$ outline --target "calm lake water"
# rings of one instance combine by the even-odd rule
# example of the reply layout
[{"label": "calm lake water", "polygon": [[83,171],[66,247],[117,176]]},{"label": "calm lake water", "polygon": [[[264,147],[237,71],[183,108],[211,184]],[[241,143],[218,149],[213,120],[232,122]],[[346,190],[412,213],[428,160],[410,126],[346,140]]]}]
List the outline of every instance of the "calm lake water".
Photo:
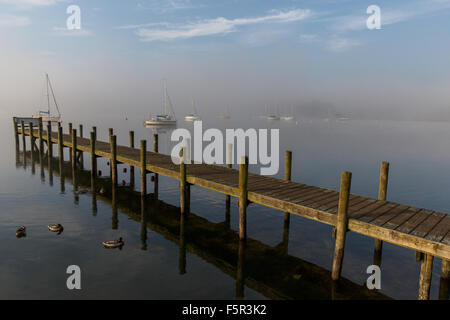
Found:
[{"label": "calm lake water", "polygon": [[[30,160],[24,167],[22,155],[16,160],[11,117],[2,117],[0,128],[0,174],[1,178],[0,191],[0,299],[232,299],[243,296],[247,299],[288,298],[304,299],[311,298],[376,298],[417,299],[420,264],[414,262],[414,251],[384,243],[381,290],[377,293],[365,291],[366,269],[373,261],[373,239],[348,233],[342,276],[346,279],[334,292],[329,281],[334,245],[331,235],[331,227],[296,216],[291,217],[288,240],[283,238],[283,212],[252,204],[248,210],[248,246],[239,248],[236,235],[238,219],[236,200],[232,199],[229,226],[226,220],[225,195],[193,186],[191,190],[191,215],[181,229],[178,211],[179,193],[177,181],[160,176],[159,204],[148,201],[145,215],[141,214],[139,195],[126,188],[112,201],[110,195],[97,196],[94,211],[92,193],[75,194],[68,166],[63,192],[57,164],[51,180],[46,167],[42,172],[38,162],[33,170]],[[203,128],[280,128],[280,167],[279,177],[283,177],[284,150],[293,150],[293,180],[327,188],[337,189],[342,171],[347,170],[353,172],[352,193],[373,197],[377,195],[380,161],[390,161],[388,200],[446,212],[450,211],[450,124],[445,122],[331,121],[308,119],[269,122],[256,118],[241,118],[236,113],[231,120],[203,119]],[[108,127],[114,128],[119,144],[128,145],[128,130],[136,131],[136,146],[140,139],[147,139],[150,150],[154,131],[143,127],[141,119],[111,119],[64,119],[65,132],[69,121],[84,124],[84,135],[88,136],[92,126],[96,124],[99,139],[106,141]],[[74,264],[80,266],[82,273],[82,290],[67,290],[66,285],[66,267]],[[437,299],[441,260],[435,259],[430,298]],[[105,250],[101,241],[123,237],[126,243],[122,250]],[[170,130],[160,132],[160,152],[168,153],[170,149]],[[47,224],[61,223],[65,229],[61,236],[48,232]],[[79,173],[79,188],[90,188],[88,171]],[[20,224],[27,226],[27,238],[15,238],[15,231]],[[127,166],[119,165],[119,181],[129,181]],[[109,172],[105,159],[99,159],[98,166],[106,178]],[[89,170],[89,155],[84,155],[84,170]],[[192,124],[179,121],[179,127],[191,128]],[[153,193],[153,184],[148,178],[148,191]],[[139,186],[139,170],[136,168],[136,186]],[[109,185],[107,179],[99,179],[99,184]]]}]

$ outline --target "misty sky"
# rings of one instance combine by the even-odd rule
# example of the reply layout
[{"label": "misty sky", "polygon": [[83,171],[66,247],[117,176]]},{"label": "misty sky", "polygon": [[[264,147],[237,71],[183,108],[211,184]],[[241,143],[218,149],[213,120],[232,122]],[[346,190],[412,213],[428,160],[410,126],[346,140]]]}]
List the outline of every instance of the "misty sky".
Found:
[{"label": "misty sky", "polygon": [[[161,103],[161,78],[167,78],[171,97],[178,115],[190,111],[191,96],[196,99],[202,113],[217,114],[229,103],[232,110],[244,110],[254,113],[264,110],[264,104],[283,107],[293,104],[298,107],[312,102],[330,104],[341,110],[361,110],[369,113],[386,112],[420,113],[450,109],[450,62],[450,0],[375,1],[291,0],[264,1],[260,0],[95,0],[75,1],[53,0],[0,0],[0,116],[33,114],[44,102],[44,73],[49,72],[64,116],[94,115],[96,111],[131,114],[144,117],[150,112],[159,110]],[[67,8],[71,3],[81,7],[81,30],[71,31],[66,28]],[[367,30],[367,7],[373,3],[381,8],[382,30]]]}]

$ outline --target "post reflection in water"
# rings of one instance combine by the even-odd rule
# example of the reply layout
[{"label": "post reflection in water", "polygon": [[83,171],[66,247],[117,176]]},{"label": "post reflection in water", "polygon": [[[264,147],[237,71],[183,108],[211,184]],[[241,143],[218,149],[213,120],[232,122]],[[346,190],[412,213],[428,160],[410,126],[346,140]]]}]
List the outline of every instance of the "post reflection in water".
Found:
[{"label": "post reflection in water", "polygon": [[141,201],[140,205],[141,211],[141,228],[140,232],[141,238],[141,245],[142,243],[141,249],[143,250],[147,250],[147,220],[146,201],[146,197],[142,195],[141,196]]},{"label": "post reflection in water", "polygon": [[179,236],[179,274],[181,275],[186,274],[186,250],[185,231],[186,215],[182,214],[180,215]]},{"label": "post reflection in water", "polygon": [[113,185],[112,183],[112,228],[113,230],[117,230],[118,228],[118,222],[119,224],[118,218],[117,199],[117,188],[114,183]]},{"label": "post reflection in water", "polygon": [[245,261],[246,241],[244,240],[239,240],[238,249],[237,269],[236,276],[236,299],[241,300],[239,299],[244,299],[245,279]]}]

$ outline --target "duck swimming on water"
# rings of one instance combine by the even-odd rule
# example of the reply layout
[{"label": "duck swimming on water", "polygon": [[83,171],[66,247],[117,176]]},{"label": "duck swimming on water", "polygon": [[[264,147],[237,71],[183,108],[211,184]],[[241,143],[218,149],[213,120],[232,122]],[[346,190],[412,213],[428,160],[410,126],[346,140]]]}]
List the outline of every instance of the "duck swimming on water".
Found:
[{"label": "duck swimming on water", "polygon": [[22,226],[18,228],[16,232],[16,237],[18,238],[25,237],[26,235],[26,227],[24,226]]},{"label": "duck swimming on water", "polygon": [[48,229],[53,232],[58,232],[56,233],[60,234],[62,233],[64,229],[62,225],[60,224],[51,224],[53,225],[48,225]]},{"label": "duck swimming on water", "polygon": [[121,236],[118,240],[114,240],[104,241],[103,244],[105,248],[122,248],[124,244],[122,237]]}]

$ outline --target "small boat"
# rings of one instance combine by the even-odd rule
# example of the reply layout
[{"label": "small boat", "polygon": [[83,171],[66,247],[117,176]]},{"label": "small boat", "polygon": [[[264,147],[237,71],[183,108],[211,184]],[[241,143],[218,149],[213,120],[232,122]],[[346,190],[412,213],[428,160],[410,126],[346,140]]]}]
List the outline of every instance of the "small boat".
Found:
[{"label": "small boat", "polygon": [[228,105],[224,113],[221,113],[218,118],[223,120],[227,120],[231,118],[230,115],[229,109],[229,105]]},{"label": "small boat", "polygon": [[185,121],[192,121],[199,120],[200,118],[196,109],[195,103],[193,97],[192,99],[192,105],[194,113],[193,114],[189,114],[184,117],[185,119]]},{"label": "small boat", "polygon": [[16,232],[16,237],[18,238],[25,237],[26,235],[26,227],[24,226],[22,226],[18,228]]},{"label": "small boat", "polygon": [[281,116],[280,119],[283,120],[287,121],[292,120],[294,119],[293,114],[293,107],[291,104],[291,111],[290,115]]},{"label": "small boat", "polygon": [[114,240],[104,241],[103,244],[105,248],[122,248],[124,244],[122,237],[121,236],[118,240]]},{"label": "small boat", "polygon": [[265,118],[267,120],[278,120],[281,118],[278,115],[274,114],[269,114],[268,110],[268,106],[266,104],[265,106],[265,115],[262,116],[262,118]]},{"label": "small boat", "polygon": [[[61,122],[61,115],[59,109],[50,80],[48,74],[44,74],[46,75],[46,90],[47,110],[44,111],[40,110],[36,115],[31,116],[36,119],[41,118],[43,122],[49,122],[52,124],[56,124]],[[51,112],[51,100],[54,102],[56,108],[57,114],[58,115],[52,115]],[[52,100],[50,97],[50,92],[52,96]]]},{"label": "small boat", "polygon": [[[164,110],[164,114],[154,115],[156,116],[151,116],[149,120],[145,120],[144,124],[147,126],[171,125],[175,125],[177,121],[175,117],[170,99],[168,94],[166,81],[164,81],[164,99],[163,104]],[[169,111],[169,107],[172,112],[170,114]]]},{"label": "small boat", "polygon": [[58,234],[62,233],[64,229],[62,225],[60,224],[51,224],[53,225],[48,225],[48,229],[53,232],[57,232]]}]

